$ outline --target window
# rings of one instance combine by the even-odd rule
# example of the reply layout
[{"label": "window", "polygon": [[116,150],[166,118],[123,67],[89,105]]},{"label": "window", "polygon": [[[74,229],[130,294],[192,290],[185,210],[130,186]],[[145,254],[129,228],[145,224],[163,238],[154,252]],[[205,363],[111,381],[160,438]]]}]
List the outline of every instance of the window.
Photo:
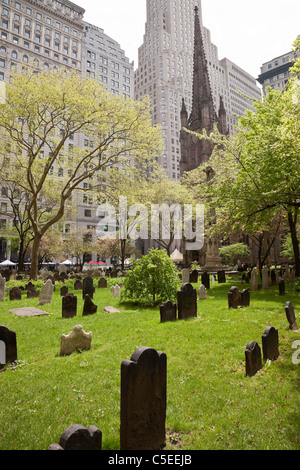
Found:
[{"label": "window", "polygon": [[87,217],[91,217],[91,210],[85,209],[84,212],[84,216]]}]

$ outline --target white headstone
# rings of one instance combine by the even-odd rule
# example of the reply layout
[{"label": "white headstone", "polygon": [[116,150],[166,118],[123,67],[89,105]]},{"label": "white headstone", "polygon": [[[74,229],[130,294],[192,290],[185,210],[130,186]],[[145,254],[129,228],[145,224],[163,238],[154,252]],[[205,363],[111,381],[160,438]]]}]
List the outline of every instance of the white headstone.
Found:
[{"label": "white headstone", "polygon": [[190,278],[189,269],[185,268],[183,269],[182,270],[182,284],[188,283],[190,282]]},{"label": "white headstone", "polygon": [[202,284],[201,284],[198,290],[198,294],[199,300],[202,300],[207,298],[207,291],[204,285]]},{"label": "white headstone", "polygon": [[51,280],[49,279],[42,285],[41,289],[41,293],[40,296],[39,305],[42,305],[47,304],[52,302],[52,295],[54,290],[54,286]]},{"label": "white headstone", "polygon": [[69,355],[77,349],[89,350],[91,346],[92,336],[92,332],[86,333],[81,325],[76,325],[73,329],[68,335],[61,335],[61,345],[60,354],[61,356],[65,355]]},{"label": "white headstone", "polygon": [[119,298],[120,296],[120,291],[121,289],[119,285],[116,285],[114,291],[114,296],[115,298]]},{"label": "white headstone", "polygon": [[58,270],[59,274],[64,273],[68,274],[67,273],[67,266],[63,264],[59,266]]}]

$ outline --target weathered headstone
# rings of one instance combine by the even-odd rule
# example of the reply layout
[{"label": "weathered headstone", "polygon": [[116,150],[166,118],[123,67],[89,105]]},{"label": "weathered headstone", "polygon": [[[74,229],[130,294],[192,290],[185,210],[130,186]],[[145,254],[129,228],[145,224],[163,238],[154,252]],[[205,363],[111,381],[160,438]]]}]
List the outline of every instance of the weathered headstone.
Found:
[{"label": "weathered headstone", "polygon": [[189,283],[190,278],[190,274],[189,269],[185,268],[183,269],[182,270],[182,284]]},{"label": "weathered headstone", "polygon": [[15,331],[8,329],[5,325],[0,325],[0,369],[4,367],[8,363],[14,362],[18,359],[17,352],[17,342],[16,335]]},{"label": "weathered headstone", "polygon": [[83,297],[81,298],[85,299],[85,296],[88,294],[91,299],[93,298],[94,290],[93,283],[93,279],[89,276],[88,276],[83,279],[83,286],[82,293]]},{"label": "weathered headstone", "polygon": [[84,316],[93,314],[97,312],[97,305],[95,305],[87,293],[84,300],[83,312],[82,315]]},{"label": "weathered headstone", "polygon": [[130,360],[124,360],[121,365],[121,379],[120,450],[159,450],[164,446],[165,442],[166,396],[167,372],[166,373],[167,358],[165,353],[156,351],[155,349],[144,347],[140,347],[133,354]]},{"label": "weathered headstone", "polygon": [[77,314],[77,296],[76,296],[72,293],[67,293],[66,295],[62,297],[62,317],[65,318],[72,318],[76,316]]},{"label": "weathered headstone", "polygon": [[87,428],[79,424],[75,424],[66,429],[62,435],[60,439],[59,444],[51,444],[47,450],[102,450],[102,432],[95,426],[90,426]]},{"label": "weathered headstone", "polygon": [[4,301],[5,299],[5,288],[6,278],[1,276],[1,273],[0,275],[0,301]]},{"label": "weathered headstone", "polygon": [[27,291],[32,289],[36,289],[35,288],[34,284],[30,281],[25,285],[25,290],[27,290]]},{"label": "weathered headstone", "polygon": [[83,287],[82,284],[81,280],[77,279],[74,282],[74,290],[82,290]]},{"label": "weathered headstone", "polygon": [[250,288],[249,290],[248,288],[241,291],[241,305],[242,307],[246,307],[250,306]]},{"label": "weathered headstone", "polygon": [[280,279],[278,284],[279,292],[279,296],[284,296],[285,294],[285,281],[282,279]]},{"label": "weathered headstone", "polygon": [[192,283],[197,283],[198,281],[198,273],[197,269],[193,270],[192,270],[190,274],[190,278],[189,282]]},{"label": "weathered headstone", "polygon": [[104,307],[104,312],[107,313],[121,313],[120,310],[119,310],[112,306],[108,306]]},{"label": "weathered headstone", "polygon": [[9,297],[11,301],[14,300],[21,300],[22,298],[22,293],[21,289],[20,289],[16,286],[9,291]]},{"label": "weathered headstone", "polygon": [[192,317],[197,317],[197,292],[190,283],[185,283],[181,288],[181,290],[177,292],[178,319],[186,319]]},{"label": "weathered headstone", "polygon": [[207,288],[205,289],[210,289],[210,278],[209,273],[205,272],[201,275],[201,283]]},{"label": "weathered headstone", "polygon": [[103,277],[99,279],[98,284],[98,288],[106,288],[107,286],[107,280]]},{"label": "weathered headstone", "polygon": [[268,326],[265,330],[264,334],[262,336],[262,340],[263,358],[265,362],[268,360],[276,360],[279,356],[279,345],[278,330],[277,330],[273,327]]},{"label": "weathered headstone", "polygon": [[228,308],[238,309],[237,308],[240,304],[241,306],[241,294],[239,290],[236,286],[232,286],[229,291],[228,294]]},{"label": "weathered headstone", "polygon": [[254,291],[258,290],[258,279],[257,268],[253,268],[251,272],[251,289]]},{"label": "weathered headstone", "polygon": [[54,286],[50,278],[42,285],[41,290],[39,302],[39,305],[42,305],[47,304],[52,302],[52,297],[54,289]]},{"label": "weathered headstone", "polygon": [[298,328],[293,304],[291,303],[293,302],[288,301],[287,303],[286,301],[285,308],[286,316],[289,323],[289,329],[292,330],[297,330]]},{"label": "weathered headstone", "polygon": [[198,296],[199,300],[202,300],[207,299],[207,291],[204,285],[202,284],[201,284],[198,290]]},{"label": "weathered headstone", "polygon": [[62,296],[66,296],[68,293],[68,287],[66,286],[62,286],[60,290],[60,295]]},{"label": "weathered headstone", "polygon": [[254,376],[262,367],[261,349],[260,348],[257,342],[253,341],[252,341],[247,344],[245,352],[246,364],[246,376]]},{"label": "weathered headstone", "polygon": [[116,285],[113,293],[114,298],[118,298],[120,297],[120,293],[121,289],[119,285]]},{"label": "weathered headstone", "polygon": [[177,313],[177,307],[176,303],[173,303],[169,300],[161,305],[160,306],[160,319],[161,323],[172,321],[176,321]]},{"label": "weathered headstone", "polygon": [[67,335],[61,335],[61,344],[60,355],[62,356],[71,354],[78,349],[88,350],[91,348],[92,332],[86,333],[81,325],[76,325],[71,332]]},{"label": "weathered headstone", "polygon": [[218,283],[224,283],[226,282],[226,278],[225,271],[223,270],[219,270],[218,272],[217,270],[217,275]]},{"label": "weathered headstone", "polygon": [[265,264],[262,269],[262,287],[263,289],[267,289],[269,286],[268,272],[268,268]]},{"label": "weathered headstone", "polygon": [[67,274],[67,266],[63,264],[59,266],[58,271],[59,275],[63,274],[61,273]]},{"label": "weathered headstone", "polygon": [[30,298],[38,298],[40,294],[40,292],[33,287],[32,288],[27,290],[27,296],[28,300]]}]

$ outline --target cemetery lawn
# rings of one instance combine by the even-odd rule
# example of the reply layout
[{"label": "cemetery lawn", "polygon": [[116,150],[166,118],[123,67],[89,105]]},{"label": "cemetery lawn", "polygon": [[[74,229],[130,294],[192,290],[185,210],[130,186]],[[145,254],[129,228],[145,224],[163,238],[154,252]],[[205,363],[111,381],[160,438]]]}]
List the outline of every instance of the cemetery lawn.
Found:
[{"label": "cemetery lawn", "polygon": [[[120,406],[120,368],[122,360],[129,359],[137,347],[148,346],[167,354],[167,385],[166,450],[299,450],[300,444],[299,387],[300,383],[300,365],[293,363],[292,356],[296,351],[292,346],[294,341],[300,340],[300,331],[289,331],[284,306],[289,299],[294,305],[298,326],[300,326],[300,297],[291,284],[286,284],[286,296],[279,297],[278,286],[251,293],[251,307],[228,310],[227,293],[232,284],[241,288],[247,287],[234,277],[225,284],[212,285],[206,300],[198,301],[198,318],[160,324],[159,308],[143,308],[130,304],[121,304],[108,289],[96,289],[93,300],[98,306],[97,314],[82,317],[83,301],[81,291],[74,292],[78,297],[77,317],[63,320],[61,313],[60,283],[57,283],[51,304],[38,307],[38,299],[27,299],[24,291],[22,301],[9,301],[7,292],[5,301],[1,303],[0,322],[17,333],[18,361],[0,372],[0,450],[46,450],[51,443],[58,443],[62,432],[72,424],[94,425],[101,429],[103,436],[103,449],[119,450]],[[262,350],[261,337],[268,325],[279,329],[279,344],[280,356],[277,361],[269,362],[253,377],[245,377],[245,348],[249,341],[257,341]],[[82,325],[85,331],[93,334],[91,350],[74,353],[65,357],[59,356],[61,335],[70,333],[75,325]],[[21,318],[9,313],[7,309],[31,306],[50,312],[49,316]],[[103,306],[116,306],[122,313],[104,313]],[[7,285],[25,285],[25,281],[10,281]],[[72,293],[73,280],[65,282]]]}]

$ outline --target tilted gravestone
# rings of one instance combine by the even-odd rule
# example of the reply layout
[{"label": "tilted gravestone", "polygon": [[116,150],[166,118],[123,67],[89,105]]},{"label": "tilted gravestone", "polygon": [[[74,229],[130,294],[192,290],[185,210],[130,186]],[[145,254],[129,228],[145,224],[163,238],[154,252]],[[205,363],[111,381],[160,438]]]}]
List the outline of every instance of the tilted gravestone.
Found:
[{"label": "tilted gravestone", "polygon": [[197,292],[190,283],[187,283],[182,286],[180,291],[177,292],[177,301],[178,315],[178,319],[186,319],[192,317],[197,317]]},{"label": "tilted gravestone", "polygon": [[82,298],[85,299],[85,296],[88,295],[91,299],[93,298],[94,290],[93,283],[93,279],[89,276],[88,276],[83,279]]},{"label": "tilted gravestone", "polygon": [[82,315],[84,316],[93,314],[97,312],[97,305],[95,305],[87,293],[84,300],[83,312]]},{"label": "tilted gravestone", "polygon": [[72,293],[67,293],[66,295],[62,297],[62,317],[65,318],[72,318],[76,316],[77,314],[77,296],[76,296]]},{"label": "tilted gravestone", "polygon": [[210,289],[210,277],[208,273],[206,272],[204,272],[201,276],[201,283],[207,288],[205,289]]},{"label": "tilted gravestone", "polygon": [[254,376],[262,367],[261,349],[260,348],[257,342],[253,341],[252,341],[247,344],[245,352],[246,364],[246,376]]},{"label": "tilted gravestone", "polygon": [[39,305],[42,305],[47,304],[52,302],[52,297],[54,289],[54,286],[51,279],[49,279],[42,285],[41,290],[39,302]]},{"label": "tilted gravestone", "polygon": [[285,308],[286,316],[289,323],[289,329],[292,330],[297,330],[298,328],[296,321],[296,317],[295,315],[294,308],[293,304],[289,301],[287,303],[286,301]]},{"label": "tilted gravestone", "polygon": [[160,450],[165,444],[166,397],[167,374],[166,370],[167,362],[166,354],[147,347],[140,347],[133,354],[130,360],[124,360],[121,365],[121,396],[120,425],[120,450]]},{"label": "tilted gravestone", "polygon": [[51,444],[47,450],[102,450],[102,432],[95,426],[90,426],[87,428],[79,424],[75,424],[66,429],[62,435],[60,439],[59,444]]},{"label": "tilted gravestone", "polygon": [[21,300],[22,298],[22,290],[16,286],[9,291],[9,297],[11,301],[14,300]]},{"label": "tilted gravestone", "polygon": [[242,307],[246,307],[250,306],[250,289],[247,288],[247,289],[242,290],[241,295],[241,305]]},{"label": "tilted gravestone", "polygon": [[107,280],[103,277],[99,279],[98,284],[98,288],[106,288],[107,286]]},{"label": "tilted gravestone", "polygon": [[285,281],[282,279],[280,279],[278,284],[279,292],[279,296],[284,296],[285,294]]},{"label": "tilted gravestone", "polygon": [[92,332],[86,333],[81,325],[76,325],[71,332],[67,335],[61,335],[61,344],[60,355],[62,356],[71,354],[75,351],[79,349],[88,350],[91,348]]},{"label": "tilted gravestone", "polygon": [[83,286],[81,280],[77,279],[74,282],[74,290],[82,290]]},{"label": "tilted gravestone", "polygon": [[262,340],[263,358],[265,362],[268,360],[276,360],[279,356],[279,347],[278,330],[277,330],[273,327],[268,326],[265,330],[264,334],[262,336]]},{"label": "tilted gravestone", "polygon": [[10,329],[3,325],[0,325],[0,369],[4,367],[8,363],[14,362],[18,359],[17,352],[17,345],[16,332]]},{"label": "tilted gravestone", "polygon": [[120,296],[121,289],[119,285],[115,285],[114,288],[113,294],[114,298],[119,298]]},{"label": "tilted gravestone", "polygon": [[226,283],[226,277],[225,272],[224,270],[221,270],[217,271],[217,277],[218,283]]},{"label": "tilted gravestone", "polygon": [[169,300],[161,305],[160,306],[160,319],[161,323],[172,321],[176,321],[177,313],[177,305]]},{"label": "tilted gravestone", "polygon": [[228,294],[228,308],[230,308],[237,309],[237,308],[241,303],[241,294],[239,290],[236,286],[232,286],[229,291]]}]

